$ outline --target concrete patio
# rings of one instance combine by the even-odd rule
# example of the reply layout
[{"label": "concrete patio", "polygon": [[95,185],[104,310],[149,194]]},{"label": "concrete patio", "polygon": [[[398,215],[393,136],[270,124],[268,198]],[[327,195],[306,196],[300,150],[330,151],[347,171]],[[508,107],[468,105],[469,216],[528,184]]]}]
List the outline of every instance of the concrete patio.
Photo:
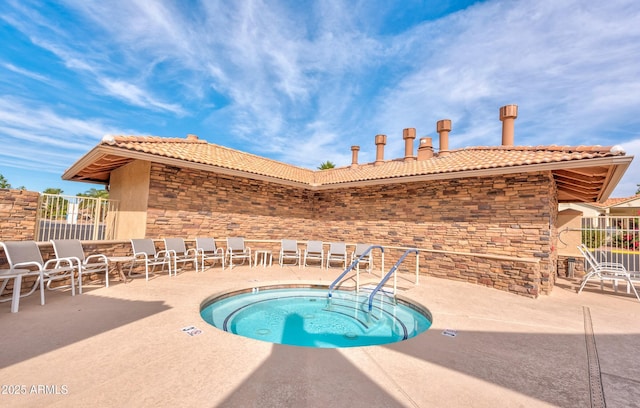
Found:
[{"label": "concrete patio", "polygon": [[[10,302],[0,304],[0,377],[2,381],[1,406],[106,407],[145,406],[256,407],[439,407],[534,407],[545,406],[578,407],[640,407],[640,304],[634,296],[589,284],[580,296],[575,293],[577,281],[560,280],[551,295],[536,300],[470,284],[421,276],[420,286],[413,286],[413,274],[400,275],[401,294],[430,308],[434,319],[431,329],[415,338],[392,345],[344,349],[314,349],[277,345],[235,336],[206,325],[199,315],[201,300],[213,294],[229,290],[276,283],[329,282],[339,273],[338,269],[275,267],[265,269],[242,267],[222,271],[217,267],[198,274],[190,270],[173,277],[158,274],[148,282],[138,277],[125,285],[116,280],[109,289],[99,285],[86,285],[84,294],[73,297],[67,292],[46,292],[46,306],[40,306],[36,294],[22,299],[19,313],[10,314]],[[189,336],[180,329],[193,325],[203,330],[201,335]],[[444,328],[457,330],[456,338],[442,335]],[[17,390],[23,395],[6,395]]]}]

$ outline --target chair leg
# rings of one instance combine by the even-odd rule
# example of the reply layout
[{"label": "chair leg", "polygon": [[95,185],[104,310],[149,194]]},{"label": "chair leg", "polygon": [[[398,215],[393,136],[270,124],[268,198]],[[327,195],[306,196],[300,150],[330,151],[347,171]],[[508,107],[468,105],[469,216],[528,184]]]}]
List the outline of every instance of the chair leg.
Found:
[{"label": "chair leg", "polygon": [[639,301],[640,301],[640,297],[637,291],[630,278],[627,275],[626,281],[627,279],[628,288],[628,290],[630,285],[632,289],[633,289],[634,293]]},{"label": "chair leg", "polygon": [[[593,272],[588,274],[583,278],[583,281],[578,292],[578,294],[580,294],[587,282],[591,277],[592,275],[593,277]],[[602,285],[602,280],[601,283]]]}]

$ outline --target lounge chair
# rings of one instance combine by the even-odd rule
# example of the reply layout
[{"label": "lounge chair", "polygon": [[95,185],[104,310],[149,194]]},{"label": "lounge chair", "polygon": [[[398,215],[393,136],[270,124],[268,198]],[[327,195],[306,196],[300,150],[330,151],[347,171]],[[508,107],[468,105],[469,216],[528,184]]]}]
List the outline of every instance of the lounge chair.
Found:
[{"label": "lounge chair", "polygon": [[[70,284],[72,296],[75,296],[75,289],[74,268],[73,261],[69,259],[52,259],[44,262],[40,251],[35,241],[8,241],[0,243],[3,248],[11,269],[29,269],[28,275],[39,276],[30,291],[20,297],[28,296],[34,292],[40,285],[41,299],[41,305],[45,305],[44,286],[45,282],[48,290],[60,290],[66,288],[66,285],[53,288],[50,286],[52,282],[66,279],[70,279]],[[8,279],[0,278],[6,281],[2,284],[2,290],[4,290]]]},{"label": "lounge chair", "polygon": [[627,284],[627,292],[631,288],[640,302],[640,298],[631,278],[625,267],[621,263],[603,262],[599,262],[584,244],[581,244],[577,247],[584,257],[587,264],[587,269],[581,285],[578,294],[582,291],[584,287],[589,280],[596,280],[600,282],[601,289],[602,291],[604,281],[611,281],[615,291],[617,291],[618,283],[620,281],[625,281]]},{"label": "lounge chair", "polygon": [[[356,266],[356,270],[359,271],[360,266],[366,266],[366,271],[370,273],[372,269],[373,265],[372,253],[370,252],[360,260]],[[351,261],[352,262],[358,258],[372,246],[369,244],[356,244],[355,250],[352,252]]]},{"label": "lounge chair", "polygon": [[309,260],[319,260],[321,269],[323,266],[324,256],[323,241],[308,241],[306,248],[304,252],[304,266],[307,267]]},{"label": "lounge chair", "polygon": [[347,264],[347,253],[346,244],[343,242],[334,242],[330,244],[330,248],[328,252],[326,264],[327,269],[331,266],[331,262],[341,262],[346,270]]},{"label": "lounge chair", "polygon": [[279,263],[282,268],[286,260],[292,260],[295,262],[291,265],[300,265],[300,252],[298,248],[297,240],[283,239],[281,242],[281,247],[279,257]]},{"label": "lounge chair", "polygon": [[152,239],[131,239],[132,249],[134,258],[131,264],[128,276],[132,276],[133,265],[138,262],[144,262],[145,266],[145,273],[146,279],[148,282],[149,268],[152,265],[152,273],[154,272],[156,266],[161,265],[163,271],[165,266],[167,266],[169,270],[169,276],[171,276],[171,259],[167,251],[163,250],[159,251],[156,250],[154,242]]},{"label": "lounge chair", "polygon": [[175,276],[177,273],[177,266],[179,262],[183,265],[188,262],[192,262],[194,266],[196,273],[198,272],[198,251],[194,248],[187,249],[183,238],[164,238],[165,250],[169,256],[173,265],[173,272]]},{"label": "lounge chair", "polygon": [[223,248],[217,248],[215,242],[215,238],[196,238],[196,250],[201,260],[201,271],[204,271],[205,265],[205,261],[209,260],[213,260],[213,264],[215,265],[215,262],[219,260],[222,264],[223,271],[225,267],[225,256]]},{"label": "lounge chair", "polygon": [[83,246],[80,240],[68,239],[70,240],[51,240],[56,258],[65,258],[73,260],[78,272],[78,283],[79,293],[82,294],[82,278],[83,274],[92,273],[104,273],[105,277],[105,286],[109,288],[109,269],[107,257],[102,254],[95,254],[85,257]]},{"label": "lounge chair", "polygon": [[249,260],[249,266],[251,267],[252,260],[251,253],[251,249],[245,245],[244,238],[240,237],[231,237],[227,239],[227,254],[229,258],[229,268],[232,269],[233,265],[233,259],[242,259],[243,265],[245,260]]}]

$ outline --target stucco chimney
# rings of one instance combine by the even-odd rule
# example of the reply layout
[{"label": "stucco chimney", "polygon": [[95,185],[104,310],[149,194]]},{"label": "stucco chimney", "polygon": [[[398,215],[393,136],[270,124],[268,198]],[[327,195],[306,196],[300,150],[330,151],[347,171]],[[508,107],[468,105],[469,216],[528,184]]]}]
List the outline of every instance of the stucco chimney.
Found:
[{"label": "stucco chimney", "polygon": [[449,133],[451,130],[451,120],[447,119],[444,119],[437,122],[436,129],[439,135],[439,156],[447,156],[449,153],[448,141]]},{"label": "stucco chimney", "polygon": [[352,156],[352,162],[351,167],[353,168],[358,167],[358,153],[360,149],[360,147],[358,146],[351,146]]},{"label": "stucco chimney", "polygon": [[420,138],[417,156],[417,160],[424,160],[431,159],[433,156],[432,138],[428,137]]},{"label": "stucco chimney", "polygon": [[186,139],[192,141],[198,140],[198,136],[193,134],[187,134],[187,135]]},{"label": "stucco chimney", "polygon": [[514,146],[514,121],[517,117],[518,109],[517,105],[507,105],[500,108],[500,120],[503,122],[502,127],[502,146]]},{"label": "stucco chimney", "polygon": [[374,164],[377,165],[382,164],[384,161],[384,144],[385,146],[387,140],[387,136],[382,134],[380,134],[375,136],[376,152],[376,160]]},{"label": "stucco chimney", "polygon": [[405,142],[405,152],[404,161],[414,160],[415,156],[413,154],[413,144],[416,137],[416,128],[407,128],[403,130],[403,138]]}]

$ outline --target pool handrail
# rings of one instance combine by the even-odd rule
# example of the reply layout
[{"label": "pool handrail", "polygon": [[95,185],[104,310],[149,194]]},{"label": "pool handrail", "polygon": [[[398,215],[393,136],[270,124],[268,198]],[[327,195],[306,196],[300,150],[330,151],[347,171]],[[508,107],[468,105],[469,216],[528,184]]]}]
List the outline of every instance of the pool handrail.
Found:
[{"label": "pool handrail", "polygon": [[330,284],[328,294],[328,298],[331,299],[333,290],[339,281],[350,271],[356,266],[361,259],[368,255],[371,250],[378,248],[384,255],[384,248],[379,245],[373,245],[368,248],[357,258]]},{"label": "pool handrail", "polygon": [[375,295],[383,286],[386,282],[395,272],[400,265],[404,260],[409,253],[414,252],[418,255],[420,251],[415,248],[413,249],[409,249],[405,251],[405,252],[396,263],[390,270],[382,279],[376,287],[369,296],[368,303],[368,312],[371,313],[373,305],[373,299]]}]

